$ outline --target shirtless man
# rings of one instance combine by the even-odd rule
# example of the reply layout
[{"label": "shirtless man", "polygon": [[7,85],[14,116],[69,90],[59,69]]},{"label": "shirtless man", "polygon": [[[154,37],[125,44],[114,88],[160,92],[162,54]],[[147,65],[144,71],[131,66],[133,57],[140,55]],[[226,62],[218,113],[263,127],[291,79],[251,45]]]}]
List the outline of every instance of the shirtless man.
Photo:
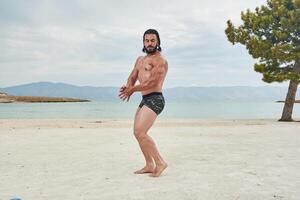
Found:
[{"label": "shirtless man", "polygon": [[[134,134],[144,155],[146,163],[145,167],[139,170],[135,171],[136,174],[151,173],[151,176],[155,177],[159,177],[163,171],[167,168],[167,164],[159,153],[153,139],[148,134],[148,130],[150,129],[158,115],[162,112],[165,102],[162,92],[162,86],[168,70],[168,63],[162,56],[160,52],[161,51],[159,34],[155,29],[149,29],[144,33],[143,40],[144,46],[143,51],[148,55],[138,57],[134,67],[128,79],[127,84],[122,86],[119,92],[119,96],[123,101],[128,100],[133,93],[140,91],[143,97],[136,112],[134,122]],[[138,79],[140,84],[136,85],[135,84]]]}]

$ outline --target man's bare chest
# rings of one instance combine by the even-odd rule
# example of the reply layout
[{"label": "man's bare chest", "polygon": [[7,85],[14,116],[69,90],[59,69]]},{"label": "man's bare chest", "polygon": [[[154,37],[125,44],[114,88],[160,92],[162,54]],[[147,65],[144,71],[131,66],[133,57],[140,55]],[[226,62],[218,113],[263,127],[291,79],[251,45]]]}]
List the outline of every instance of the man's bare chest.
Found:
[{"label": "man's bare chest", "polygon": [[141,72],[145,72],[145,73],[149,72],[153,69],[154,65],[154,63],[150,60],[142,60],[140,63],[139,67],[139,71]]}]

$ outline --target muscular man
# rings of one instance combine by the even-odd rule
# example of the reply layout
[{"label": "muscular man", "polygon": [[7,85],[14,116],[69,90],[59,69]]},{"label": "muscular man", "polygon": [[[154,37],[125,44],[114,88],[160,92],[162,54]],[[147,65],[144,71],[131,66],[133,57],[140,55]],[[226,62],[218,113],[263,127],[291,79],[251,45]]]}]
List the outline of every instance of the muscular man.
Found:
[{"label": "muscular man", "polygon": [[[119,97],[123,100],[129,100],[130,96],[135,92],[141,92],[142,96],[142,100],[136,112],[134,122],[134,134],[144,155],[146,162],[145,168],[135,171],[136,174],[151,173],[151,176],[155,177],[159,177],[163,171],[167,168],[167,164],[161,156],[152,138],[148,134],[148,132],[157,117],[163,110],[165,102],[162,92],[162,86],[168,70],[168,65],[166,60],[161,56],[160,38],[158,32],[153,29],[149,29],[144,33],[143,40],[144,46],[143,50],[147,55],[138,57],[134,67],[128,79],[126,86],[124,84],[120,89]],[[138,79],[140,84],[136,85],[135,84]]]}]

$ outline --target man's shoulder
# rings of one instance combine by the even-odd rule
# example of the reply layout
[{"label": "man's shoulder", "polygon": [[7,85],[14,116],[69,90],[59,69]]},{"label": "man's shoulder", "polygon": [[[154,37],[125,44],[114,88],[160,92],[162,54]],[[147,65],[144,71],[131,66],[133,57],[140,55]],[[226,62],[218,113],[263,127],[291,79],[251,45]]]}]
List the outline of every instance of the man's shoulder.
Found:
[{"label": "man's shoulder", "polygon": [[138,56],[135,62],[136,62],[136,65],[138,65],[138,64],[143,58],[143,56]]},{"label": "man's shoulder", "polygon": [[138,61],[143,59],[145,56],[138,56],[136,60]]},{"label": "man's shoulder", "polygon": [[157,58],[156,60],[158,64],[163,65],[168,65],[168,63],[166,59],[163,55],[160,54]]}]

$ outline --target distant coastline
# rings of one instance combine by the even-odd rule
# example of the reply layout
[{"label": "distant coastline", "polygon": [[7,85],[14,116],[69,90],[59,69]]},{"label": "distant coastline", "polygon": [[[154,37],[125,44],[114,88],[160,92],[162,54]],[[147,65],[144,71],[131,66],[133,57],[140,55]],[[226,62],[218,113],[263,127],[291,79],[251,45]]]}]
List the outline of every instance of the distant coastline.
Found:
[{"label": "distant coastline", "polygon": [[[276,103],[284,103],[286,101],[276,101]],[[295,103],[300,103],[300,100],[295,100]]]},{"label": "distant coastline", "polygon": [[90,102],[90,100],[79,99],[71,98],[52,97],[34,96],[15,96],[0,92],[0,103],[12,103],[19,102],[38,103],[49,103],[68,102]]},{"label": "distant coastline", "polygon": [[[164,88],[163,93],[167,102],[181,102],[220,101],[267,101],[274,102],[280,100],[285,100],[287,89],[287,87],[271,86],[261,86],[257,87],[251,86],[210,86],[208,87],[184,87]],[[8,94],[12,96],[21,96],[65,98],[65,97],[77,99],[87,99],[91,101],[120,101],[118,95],[119,87],[111,86],[78,86],[65,83],[41,82],[35,82],[26,84],[2,88],[0,86],[0,91]],[[140,101],[141,97],[139,93],[134,93],[130,99],[132,101]],[[299,102],[300,98],[299,90],[296,98]]]}]

